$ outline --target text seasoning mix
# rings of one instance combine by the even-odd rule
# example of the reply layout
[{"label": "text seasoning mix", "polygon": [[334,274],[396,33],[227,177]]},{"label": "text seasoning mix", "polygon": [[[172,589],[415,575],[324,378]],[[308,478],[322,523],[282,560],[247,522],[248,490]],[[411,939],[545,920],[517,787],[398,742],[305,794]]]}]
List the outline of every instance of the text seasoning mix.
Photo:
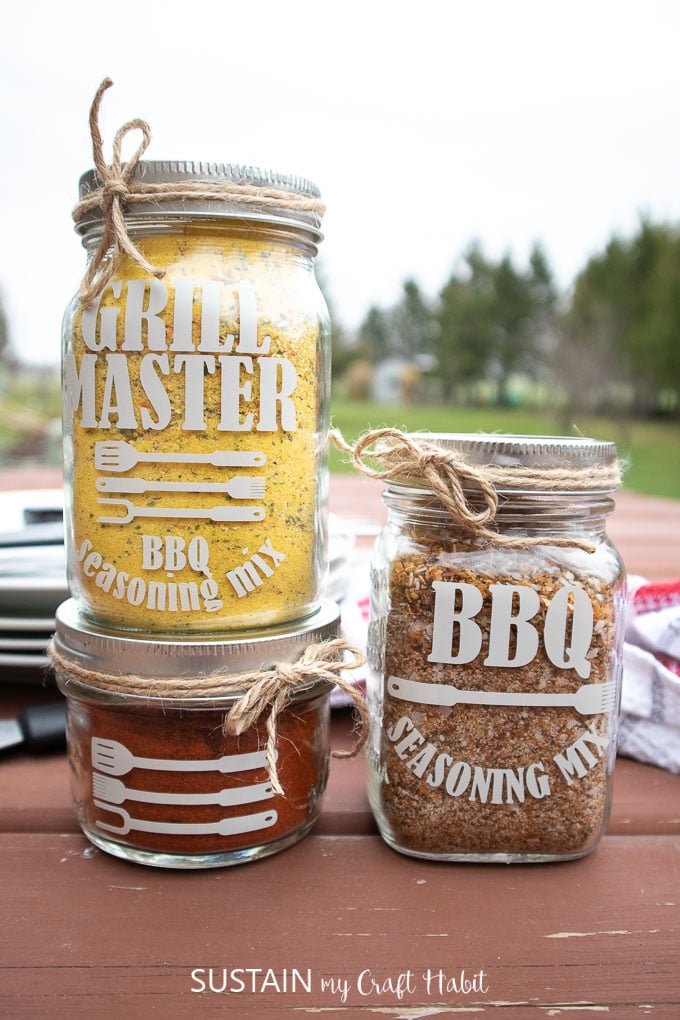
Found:
[{"label": "text seasoning mix", "polygon": [[[313,271],[323,208],[315,186],[299,178],[227,164],[138,161],[106,167],[94,148],[97,168],[83,175],[74,218],[90,257],[88,275],[65,317],[63,344],[64,423],[70,590],[92,619],[130,629],[158,631],[206,631],[265,626],[312,613],[322,592],[325,567],[326,460],[330,377],[328,313]],[[110,222],[111,205],[120,202],[115,227]]]},{"label": "text seasoning mix", "polygon": [[[409,855],[445,860],[546,861],[578,857],[594,849],[608,821],[616,747],[625,580],[622,562],[604,532],[619,474],[614,444],[587,439],[435,434],[404,437],[388,449],[394,467],[384,496],[389,520],[378,541],[372,571],[372,614],[369,637],[371,740],[369,753],[371,802],[382,835],[391,846]],[[403,472],[398,470],[399,458],[407,453]]]},{"label": "text seasoning mix", "polygon": [[[298,626],[273,627],[240,639],[178,640],[131,635],[88,623],[80,616],[72,599],[59,607],[52,653],[60,689],[66,695],[72,796],[80,826],[91,842],[115,856],[155,866],[186,869],[224,866],[258,859],[283,849],[305,836],[318,816],[328,773],[329,743],[329,696],[342,662],[342,643],[336,640],[339,613],[336,604],[324,603],[316,615]],[[251,711],[255,684],[275,685],[281,693],[280,705]],[[281,664],[287,664],[291,690],[281,688]],[[321,648],[330,656],[319,669]],[[310,642],[317,662],[310,669]]]}]

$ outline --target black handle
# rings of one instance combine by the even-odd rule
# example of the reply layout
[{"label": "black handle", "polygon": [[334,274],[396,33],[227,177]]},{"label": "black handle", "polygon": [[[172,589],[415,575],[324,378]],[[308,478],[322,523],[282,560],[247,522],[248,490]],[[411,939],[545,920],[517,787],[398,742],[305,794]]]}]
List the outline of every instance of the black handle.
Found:
[{"label": "black handle", "polygon": [[31,707],[21,712],[18,716],[17,720],[24,737],[24,748],[35,753],[62,750],[66,744],[66,707],[65,702],[55,702],[43,705]]}]

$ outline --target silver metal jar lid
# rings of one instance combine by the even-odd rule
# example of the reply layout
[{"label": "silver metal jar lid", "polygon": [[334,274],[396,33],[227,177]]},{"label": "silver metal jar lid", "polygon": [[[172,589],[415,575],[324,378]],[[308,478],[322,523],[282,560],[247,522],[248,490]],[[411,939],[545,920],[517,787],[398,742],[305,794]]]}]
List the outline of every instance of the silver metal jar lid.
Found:
[{"label": "silver metal jar lid", "polygon": [[420,438],[461,454],[467,462],[478,465],[497,465],[503,467],[546,467],[581,468],[609,466],[615,464],[617,452],[615,443],[584,437],[543,436],[470,433],[415,433],[410,438]]},{"label": "silver metal jar lid", "polygon": [[337,638],[341,613],[336,603],[328,601],[322,603],[316,613],[293,625],[284,625],[246,632],[232,632],[228,635],[143,635],[109,628],[89,622],[79,613],[75,600],[69,599],[58,607],[56,614],[55,650],[61,658],[93,673],[131,675],[155,679],[191,678],[219,671],[234,674],[248,671],[269,669],[277,662],[294,662],[308,645]]},{"label": "silver metal jar lid", "polygon": [[[410,432],[407,439],[454,453],[463,464],[479,469],[485,480],[501,495],[577,496],[582,495],[608,497],[617,490],[621,479],[616,444],[584,437],[552,436],[516,436],[482,432]],[[404,473],[389,480],[384,496],[413,493],[413,498],[431,492],[428,480],[419,470],[416,457],[413,465],[405,466]],[[460,484],[474,503],[480,491],[478,482],[461,471]]]},{"label": "silver metal jar lid", "polygon": [[[303,226],[311,235],[314,241],[320,241],[321,216],[313,210],[296,208],[293,202],[290,208],[284,204],[273,206],[250,201],[241,203],[235,199],[197,196],[190,198],[175,199],[169,194],[160,196],[157,202],[134,202],[134,195],[127,200],[125,208],[126,219],[143,221],[148,220],[174,220],[189,217],[193,219],[231,219],[257,221],[287,225],[298,229]],[[315,184],[304,178],[267,169],[235,164],[194,161],[155,161],[140,161],[135,169],[133,180],[153,185],[199,182],[214,185],[229,184],[276,190],[295,198],[309,199],[311,203],[320,201],[320,191]],[[79,181],[79,198],[83,199],[101,187],[102,181],[94,168],[83,173]],[[102,209],[93,209],[76,223],[76,231],[84,236],[102,224]]]},{"label": "silver metal jar lid", "polygon": [[[613,492],[617,483],[611,480],[617,475],[617,448],[614,442],[598,440],[586,437],[542,436],[471,433],[435,433],[420,432],[409,434],[410,439],[431,443],[459,455],[465,463],[480,467],[492,467],[508,474],[502,483],[494,481],[499,491],[519,491],[528,487],[527,472],[532,470],[561,469],[565,472],[574,472],[573,491]],[[421,488],[426,485],[423,479],[405,476],[397,480],[396,485]],[[512,473],[515,468],[518,472],[517,485],[513,484]],[[570,491],[561,484],[560,491]],[[549,491],[543,486],[542,491]]]}]

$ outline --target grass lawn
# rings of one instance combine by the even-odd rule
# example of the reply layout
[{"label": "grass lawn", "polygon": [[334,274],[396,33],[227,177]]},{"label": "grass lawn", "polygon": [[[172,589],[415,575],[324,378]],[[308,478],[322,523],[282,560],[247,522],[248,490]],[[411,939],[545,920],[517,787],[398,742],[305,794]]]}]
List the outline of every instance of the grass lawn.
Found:
[{"label": "grass lawn", "polygon": [[[492,432],[537,435],[565,434],[555,417],[547,413],[536,413],[523,409],[471,408],[385,406],[364,402],[334,401],[332,407],[332,422],[349,442],[369,428],[392,426],[408,431],[424,430],[438,432]],[[677,421],[619,420],[600,418],[589,418],[575,422],[569,434],[581,434],[618,443],[619,454],[628,464],[624,481],[624,488],[650,495],[680,499],[680,425]],[[344,454],[331,449],[331,471],[340,472],[353,470]]]}]

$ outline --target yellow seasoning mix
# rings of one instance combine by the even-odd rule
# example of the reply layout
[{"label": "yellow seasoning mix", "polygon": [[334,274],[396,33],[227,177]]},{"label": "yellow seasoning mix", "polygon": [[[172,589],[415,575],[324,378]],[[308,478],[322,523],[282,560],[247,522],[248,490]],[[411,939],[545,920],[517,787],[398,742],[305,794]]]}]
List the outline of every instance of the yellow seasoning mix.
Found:
[{"label": "yellow seasoning mix", "polygon": [[72,594],[91,619],[126,629],[161,632],[210,631],[263,627],[307,616],[318,608],[325,572],[326,459],[330,373],[328,313],[313,271],[321,217],[317,188],[304,180],[232,165],[138,161],[123,169],[131,191],[122,210],[127,240],[101,256],[108,243],[101,195],[112,189],[103,166],[82,176],[76,226],[96,268],[66,313],[63,338],[63,390],[69,579]]},{"label": "yellow seasoning mix", "polygon": [[372,806],[383,838],[394,848],[412,856],[449,860],[521,862],[558,860],[582,856],[596,847],[609,817],[620,691],[624,580],[622,561],[604,533],[617,471],[614,444],[584,439],[489,436],[421,435],[412,438],[438,448],[461,483],[460,497],[446,507],[411,466],[385,490],[389,521],[377,544],[372,571],[372,608],[369,641],[369,702],[372,718],[369,788]]}]

